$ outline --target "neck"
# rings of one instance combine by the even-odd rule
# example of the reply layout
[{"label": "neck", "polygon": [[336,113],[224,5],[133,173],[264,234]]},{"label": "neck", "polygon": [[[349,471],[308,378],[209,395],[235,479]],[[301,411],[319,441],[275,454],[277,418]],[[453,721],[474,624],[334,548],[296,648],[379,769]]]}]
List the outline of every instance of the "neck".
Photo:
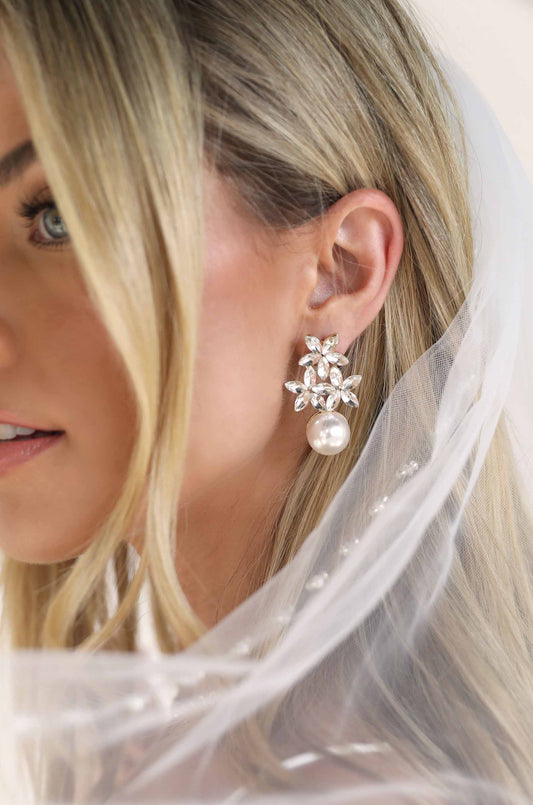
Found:
[{"label": "neck", "polygon": [[185,593],[193,608],[209,629],[249,596],[263,581],[270,554],[275,527],[289,489],[302,458],[288,450],[280,457],[279,450],[267,449],[231,475],[223,478],[179,509],[176,560],[177,573]]}]

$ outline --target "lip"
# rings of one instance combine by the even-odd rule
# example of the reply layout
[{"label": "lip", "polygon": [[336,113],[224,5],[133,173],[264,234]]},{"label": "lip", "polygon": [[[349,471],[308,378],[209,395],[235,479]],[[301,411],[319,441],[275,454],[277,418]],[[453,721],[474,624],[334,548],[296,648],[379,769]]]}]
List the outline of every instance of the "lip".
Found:
[{"label": "lip", "polygon": [[0,409],[0,423],[30,428],[37,430],[50,431],[56,431],[63,430],[58,426],[48,426],[38,425],[25,419],[24,417],[9,411]]},{"label": "lip", "polygon": [[11,469],[30,460],[50,447],[59,443],[66,434],[63,432],[55,435],[39,437],[32,439],[17,441],[11,441],[0,442],[0,476],[2,476]]}]

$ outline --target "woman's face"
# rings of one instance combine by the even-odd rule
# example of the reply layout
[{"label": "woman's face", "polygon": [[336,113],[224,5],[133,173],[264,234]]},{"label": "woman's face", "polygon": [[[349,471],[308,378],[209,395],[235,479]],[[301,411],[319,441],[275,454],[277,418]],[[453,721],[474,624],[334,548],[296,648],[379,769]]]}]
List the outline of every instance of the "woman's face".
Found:
[{"label": "woman's face", "polygon": [[[115,502],[123,483],[132,447],[134,409],[121,363],[88,300],[74,254],[39,161],[33,161],[23,172],[11,171],[0,187],[0,422],[20,422],[47,431],[64,431],[48,448],[6,470],[5,450],[18,449],[0,442],[0,549],[22,561],[50,562],[80,554]],[[294,313],[298,283],[288,264],[288,252],[235,209],[228,189],[216,176],[206,173],[207,266],[186,474],[182,501],[197,501],[201,509],[204,494],[214,500],[215,488],[233,478],[257,480],[257,466],[265,459],[292,453],[292,465],[306,447],[300,420],[292,418],[290,429],[278,424],[282,404],[292,411],[293,396],[283,389],[295,321]],[[8,64],[0,61],[0,160],[32,136]],[[38,212],[33,223],[18,216],[17,207],[37,194],[52,207]],[[37,446],[34,440],[20,443],[22,450]]]},{"label": "woman's face", "polygon": [[[294,411],[294,396],[284,388],[285,381],[303,376],[297,359],[307,350],[303,336],[340,334],[337,350],[342,353],[376,316],[391,285],[403,248],[402,221],[392,200],[378,190],[364,188],[347,194],[328,210],[326,228],[319,228],[316,222],[278,235],[264,228],[241,209],[227,182],[205,169],[206,266],[185,473],[180,495],[179,544],[185,567],[177,569],[192,589],[200,575],[208,579],[209,596],[225,588],[227,579],[241,564],[246,549],[260,554],[262,538],[309,447],[304,429],[314,410]],[[63,433],[26,461],[7,467],[6,451],[18,451],[17,444],[0,443],[0,550],[21,561],[46,563],[77,556],[86,548],[117,500],[124,483],[133,445],[135,409],[122,363],[88,298],[67,230],[49,190],[42,166],[37,160],[1,171],[2,159],[32,137],[8,62],[0,58],[0,423],[11,422]],[[18,215],[21,202],[32,203],[35,196],[49,204],[30,221]],[[136,544],[142,540],[143,499],[129,540]],[[36,439],[18,443],[28,452],[45,443]]]}]

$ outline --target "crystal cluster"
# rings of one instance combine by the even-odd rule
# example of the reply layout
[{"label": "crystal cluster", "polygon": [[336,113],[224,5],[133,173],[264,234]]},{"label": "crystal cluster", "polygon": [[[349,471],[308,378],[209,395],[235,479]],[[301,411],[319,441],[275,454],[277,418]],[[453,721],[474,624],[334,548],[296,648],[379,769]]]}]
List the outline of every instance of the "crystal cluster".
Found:
[{"label": "crystal cluster", "polygon": [[[286,382],[284,387],[297,395],[294,406],[295,411],[300,411],[310,402],[313,407],[319,411],[332,411],[337,408],[341,400],[346,404],[353,407],[358,407],[359,403],[357,398],[353,391],[359,384],[361,380],[361,375],[351,375],[344,380],[340,367],[348,364],[348,358],[342,354],[333,350],[338,344],[339,336],[335,334],[329,336],[322,341],[316,337],[309,335],[305,337],[306,345],[310,351],[299,359],[299,365],[306,367],[303,382],[295,380]],[[317,374],[321,382],[317,382]]]}]

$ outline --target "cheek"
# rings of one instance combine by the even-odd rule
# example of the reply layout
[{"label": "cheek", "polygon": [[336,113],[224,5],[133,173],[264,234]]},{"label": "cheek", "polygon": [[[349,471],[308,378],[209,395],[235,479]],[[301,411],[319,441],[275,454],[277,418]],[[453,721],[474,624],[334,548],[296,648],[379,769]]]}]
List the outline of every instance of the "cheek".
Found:
[{"label": "cheek", "polygon": [[247,262],[241,265],[232,264],[231,269],[208,277],[205,288],[195,368],[187,466],[187,477],[184,495],[246,463],[261,451],[272,436],[280,413],[286,356],[284,348],[286,342],[277,309],[279,295],[261,277],[269,273],[258,267],[255,275],[247,274]]},{"label": "cheek", "polygon": [[116,501],[124,482],[134,439],[134,414],[133,403],[121,365],[110,346],[102,327],[95,319],[77,311],[77,315],[63,315],[61,336],[51,328],[46,335],[41,327],[39,332],[43,352],[33,350],[35,365],[47,366],[41,376],[41,383],[28,408],[37,416],[44,410],[66,433],[61,442],[0,477],[0,546],[8,556],[27,562],[48,563],[79,555],[90,543]]}]

